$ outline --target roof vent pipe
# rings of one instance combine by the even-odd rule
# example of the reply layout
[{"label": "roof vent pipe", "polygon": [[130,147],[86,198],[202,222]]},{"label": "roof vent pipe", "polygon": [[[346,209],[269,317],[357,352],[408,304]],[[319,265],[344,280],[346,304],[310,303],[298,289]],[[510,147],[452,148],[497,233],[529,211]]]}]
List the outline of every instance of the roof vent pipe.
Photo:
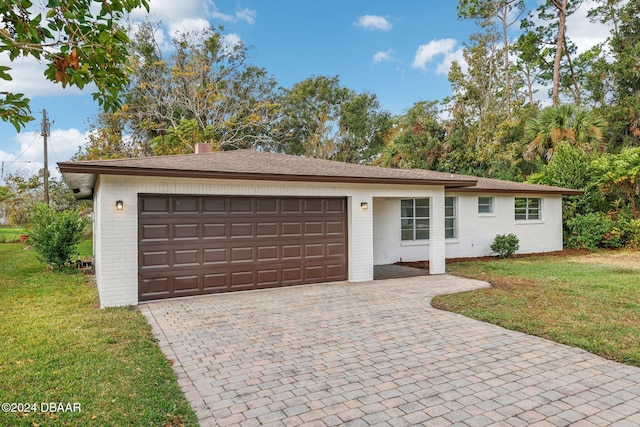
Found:
[{"label": "roof vent pipe", "polygon": [[205,143],[196,143],[195,146],[195,153],[198,154],[203,154],[210,153],[212,152],[212,148],[211,144]]}]

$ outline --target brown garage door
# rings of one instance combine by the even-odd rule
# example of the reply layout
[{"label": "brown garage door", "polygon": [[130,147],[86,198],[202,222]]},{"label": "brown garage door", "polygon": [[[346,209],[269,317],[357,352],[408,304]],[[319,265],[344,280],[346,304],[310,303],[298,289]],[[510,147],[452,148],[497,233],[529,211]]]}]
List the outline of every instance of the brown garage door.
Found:
[{"label": "brown garage door", "polygon": [[346,200],[342,198],[299,198],[139,195],[139,301],[164,298],[344,280],[347,276],[347,241]]}]

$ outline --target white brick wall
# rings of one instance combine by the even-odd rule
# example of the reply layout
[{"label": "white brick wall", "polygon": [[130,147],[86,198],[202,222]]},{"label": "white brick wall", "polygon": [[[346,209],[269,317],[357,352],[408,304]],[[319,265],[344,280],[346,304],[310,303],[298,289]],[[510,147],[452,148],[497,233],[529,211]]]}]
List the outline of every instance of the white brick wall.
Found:
[{"label": "white brick wall", "polygon": [[[96,273],[102,306],[136,305],[138,301],[138,250],[137,203],[139,193],[268,196],[346,197],[348,208],[348,261],[349,281],[365,281],[373,279],[373,265],[393,263],[399,261],[430,260],[432,274],[445,273],[445,257],[472,257],[490,254],[489,246],[496,234],[515,233],[520,239],[520,253],[552,251],[562,249],[561,196],[546,196],[543,201],[543,221],[520,223],[514,220],[514,195],[495,196],[495,213],[491,216],[479,216],[477,212],[477,195],[465,193],[446,193],[458,196],[458,240],[444,240],[444,188],[436,186],[424,186],[278,182],[261,182],[102,175],[96,185],[94,201],[94,230],[96,265]],[[400,200],[404,198],[431,198],[431,238],[429,242],[400,242]],[[124,201],[124,211],[117,211],[114,204],[118,200]],[[360,206],[362,202],[368,203],[369,209],[365,211]]]},{"label": "white brick wall", "polygon": [[[475,194],[447,192],[447,196],[457,196],[457,223],[458,239],[446,239],[446,258],[473,257],[492,255],[490,246],[496,235],[513,233],[518,236],[520,243],[519,253],[532,253],[562,250],[562,197],[558,196],[527,195],[526,197],[542,197],[542,219],[538,221],[514,221],[514,195]],[[389,199],[374,199],[374,265],[394,263],[400,261],[414,261],[433,259],[431,241],[401,241],[400,230],[400,200],[404,197]],[[478,214],[477,205],[478,196],[494,197],[494,214]],[[437,218],[433,215],[443,210],[436,207],[436,199],[431,200],[431,238],[435,238],[434,233],[444,232],[443,227],[436,227],[436,223],[444,224],[444,218]]]},{"label": "white brick wall", "polygon": [[[442,186],[418,191],[415,186],[387,186],[335,184],[331,183],[263,182],[169,178],[102,175],[96,188],[95,204],[96,272],[102,306],[137,305],[138,281],[138,253],[137,202],[139,193],[268,196],[346,197],[348,202],[348,244],[349,280],[354,282],[372,280],[374,260],[373,225],[375,198],[400,194],[408,197],[430,195],[442,193]],[[118,200],[124,201],[124,211],[117,211],[114,204]],[[367,202],[370,208],[364,212],[360,207],[361,202]]]},{"label": "white brick wall", "polygon": [[[532,253],[556,251],[563,249],[562,226],[562,197],[558,195],[504,195],[476,194],[448,192],[446,196],[456,196],[458,200],[458,238],[447,243],[446,254],[447,258],[474,257],[492,255],[490,246],[496,235],[514,233],[519,239],[519,253]],[[537,221],[515,221],[515,197],[542,198],[542,219]],[[479,196],[494,197],[494,214],[478,214],[477,204]]]}]

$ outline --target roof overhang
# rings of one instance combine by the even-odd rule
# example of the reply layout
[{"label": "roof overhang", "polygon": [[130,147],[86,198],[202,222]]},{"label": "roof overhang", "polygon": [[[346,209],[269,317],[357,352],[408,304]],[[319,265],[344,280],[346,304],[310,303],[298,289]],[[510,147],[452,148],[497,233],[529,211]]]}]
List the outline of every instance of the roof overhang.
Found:
[{"label": "roof overhang", "polygon": [[512,189],[496,188],[474,187],[464,187],[453,190],[456,192],[470,193],[513,194],[542,194],[547,195],[551,194],[560,195],[583,195],[585,191],[573,189],[551,187],[543,189]]},{"label": "roof overhang", "polygon": [[98,175],[143,176],[186,178],[261,181],[310,182],[365,184],[385,184],[431,186],[443,186],[447,189],[467,187],[476,185],[477,180],[471,179],[425,179],[390,177],[380,177],[317,175],[254,173],[221,171],[210,171],[158,168],[146,168],[121,166],[91,165],[75,162],[60,162],[59,168],[69,186],[79,198],[87,198],[87,190],[91,189],[92,194]]}]

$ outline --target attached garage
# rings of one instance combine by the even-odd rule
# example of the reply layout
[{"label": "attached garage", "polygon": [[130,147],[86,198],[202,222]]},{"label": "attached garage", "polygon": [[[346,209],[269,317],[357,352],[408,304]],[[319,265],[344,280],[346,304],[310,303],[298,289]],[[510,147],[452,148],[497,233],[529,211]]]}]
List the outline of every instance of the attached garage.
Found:
[{"label": "attached garage", "polygon": [[345,280],[347,279],[347,211],[345,198],[190,196],[184,195],[140,194],[138,200],[138,300],[143,301],[165,298]]}]

